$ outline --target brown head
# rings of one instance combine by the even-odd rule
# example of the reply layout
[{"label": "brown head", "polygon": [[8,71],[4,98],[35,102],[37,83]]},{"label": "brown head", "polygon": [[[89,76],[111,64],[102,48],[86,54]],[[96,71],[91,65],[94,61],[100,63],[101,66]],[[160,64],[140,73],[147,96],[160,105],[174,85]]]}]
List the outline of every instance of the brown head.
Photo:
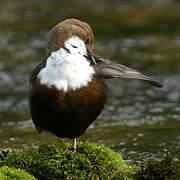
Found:
[{"label": "brown head", "polygon": [[51,52],[56,51],[61,48],[64,48],[64,43],[69,39],[74,36],[74,37],[78,37],[82,40],[84,41],[86,48],[87,56],[92,56],[92,51],[93,47],[94,39],[93,33],[91,27],[85,22],[81,21],[77,19],[66,19],[66,20],[59,23],[51,29],[50,36],[48,44],[47,52],[48,56]]}]

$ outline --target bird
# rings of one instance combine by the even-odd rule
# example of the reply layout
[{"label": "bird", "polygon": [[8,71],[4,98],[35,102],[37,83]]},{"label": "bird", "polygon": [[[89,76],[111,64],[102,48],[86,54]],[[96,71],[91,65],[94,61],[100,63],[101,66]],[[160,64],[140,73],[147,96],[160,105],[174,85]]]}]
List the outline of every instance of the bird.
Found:
[{"label": "bird", "polygon": [[51,29],[46,50],[46,56],[43,61],[38,64],[31,73],[30,78],[29,103],[31,116],[36,129],[40,133],[44,131],[50,132],[60,138],[67,138],[72,139],[72,152],[76,152],[76,139],[82,135],[86,130],[97,118],[105,106],[107,98],[107,88],[104,82],[104,79],[109,79],[113,78],[122,79],[135,79],[145,81],[151,85],[157,87],[162,87],[162,84],[147,76],[133,69],[132,69],[113,61],[99,57],[93,52],[94,38],[93,32],[89,24],[81,20],[75,19],[67,19],[57,24]]}]

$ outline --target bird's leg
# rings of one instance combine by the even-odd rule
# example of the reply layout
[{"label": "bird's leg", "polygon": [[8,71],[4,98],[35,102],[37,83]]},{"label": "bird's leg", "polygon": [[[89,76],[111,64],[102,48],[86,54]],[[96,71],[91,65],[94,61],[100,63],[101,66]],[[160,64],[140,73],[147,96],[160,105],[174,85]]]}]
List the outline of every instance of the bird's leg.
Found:
[{"label": "bird's leg", "polygon": [[73,144],[72,149],[72,153],[76,153],[77,152],[76,145],[76,138],[73,138]]},{"label": "bird's leg", "polygon": [[73,148],[72,146],[73,150],[76,150],[76,138],[74,138],[73,141]]}]

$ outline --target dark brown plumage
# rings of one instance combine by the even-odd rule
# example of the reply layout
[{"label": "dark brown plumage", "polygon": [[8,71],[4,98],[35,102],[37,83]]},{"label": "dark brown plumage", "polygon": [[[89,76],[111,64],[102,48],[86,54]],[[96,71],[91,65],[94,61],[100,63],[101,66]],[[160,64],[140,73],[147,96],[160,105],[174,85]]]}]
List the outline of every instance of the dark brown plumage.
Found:
[{"label": "dark brown plumage", "polygon": [[59,91],[54,87],[50,88],[44,85],[42,85],[37,81],[33,82],[33,88],[30,94],[30,105],[32,118],[35,125],[38,131],[42,132],[43,130],[51,132],[57,136],[63,138],[76,138],[82,135],[92,122],[95,120],[102,110],[106,102],[106,89],[103,83],[97,78],[93,78],[93,79],[88,85],[81,88],[75,91],[71,90],[66,93],[63,90]]},{"label": "dark brown plumage", "polygon": [[[93,46],[94,38],[93,33],[89,25],[86,23],[76,19],[69,19],[57,24],[51,31],[47,51],[47,56],[50,56],[52,52],[59,50],[60,48],[64,48],[68,53],[72,53],[64,46],[65,41],[73,36],[77,36],[84,42],[86,49],[86,54],[83,56],[86,57],[88,61],[96,62],[97,63],[91,66],[94,68],[95,73],[94,73],[91,81],[85,86],[75,89],[68,89],[68,91],[60,90],[54,86],[49,86],[45,84],[42,84],[38,78],[38,75],[41,70],[46,67],[46,61],[44,61],[37,66],[34,70],[31,75],[30,82],[30,97],[29,99],[32,118],[38,132],[47,131],[52,133],[61,138],[70,138],[74,139],[82,135],[89,126],[97,117],[101,112],[106,102],[106,88],[102,80],[104,78],[124,78],[137,79],[145,81],[149,83],[154,86],[161,87],[159,83],[137,71],[129,68],[125,66],[94,56],[93,59]],[[74,140],[74,148],[76,148],[75,144]]]}]

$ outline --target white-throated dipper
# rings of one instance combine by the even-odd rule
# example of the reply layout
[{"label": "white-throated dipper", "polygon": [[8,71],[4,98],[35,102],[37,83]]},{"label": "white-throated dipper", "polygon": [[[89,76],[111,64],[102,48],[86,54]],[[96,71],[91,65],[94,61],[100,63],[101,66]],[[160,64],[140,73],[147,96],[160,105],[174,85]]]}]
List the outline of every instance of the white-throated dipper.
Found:
[{"label": "white-throated dipper", "polygon": [[32,119],[38,132],[48,131],[61,138],[69,138],[73,139],[73,151],[76,151],[76,138],[82,135],[92,122],[96,119],[103,109],[106,102],[106,88],[102,80],[105,78],[120,78],[137,79],[145,81],[156,87],[161,87],[161,84],[137,71],[120,64],[116,63],[97,57],[93,53],[94,36],[90,26],[85,22],[75,19],[67,19],[53,27],[50,34],[47,51],[47,59],[45,60],[36,67],[32,73],[30,79],[30,95],[29,100]]}]

